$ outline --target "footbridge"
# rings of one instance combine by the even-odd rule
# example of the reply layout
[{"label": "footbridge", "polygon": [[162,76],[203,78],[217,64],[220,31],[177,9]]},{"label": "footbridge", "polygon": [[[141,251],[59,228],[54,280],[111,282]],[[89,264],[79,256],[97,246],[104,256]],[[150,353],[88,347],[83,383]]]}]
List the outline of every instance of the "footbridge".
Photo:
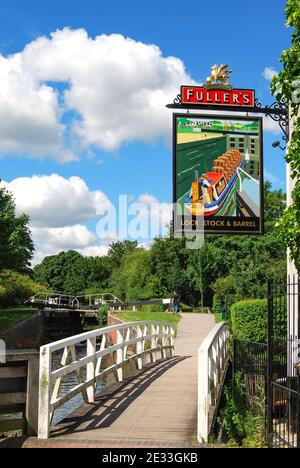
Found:
[{"label": "footbridge", "polygon": [[[172,325],[155,322],[142,322],[126,323],[90,332],[41,347],[40,358],[39,424],[38,438],[30,438],[23,445],[30,447],[110,447],[169,446],[184,447],[196,442],[207,442],[221,385],[228,361],[229,330],[225,324],[215,325],[212,315],[184,314],[176,331]],[[76,410],[59,423],[55,423],[55,414],[62,406],[79,396],[82,400]],[[72,375],[73,385],[64,386],[64,380]]]}]

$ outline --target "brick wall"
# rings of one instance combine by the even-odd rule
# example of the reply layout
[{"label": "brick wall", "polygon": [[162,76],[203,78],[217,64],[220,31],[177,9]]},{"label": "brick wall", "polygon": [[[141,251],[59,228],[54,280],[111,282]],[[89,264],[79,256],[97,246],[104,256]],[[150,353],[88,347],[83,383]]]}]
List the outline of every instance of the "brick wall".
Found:
[{"label": "brick wall", "polygon": [[[107,325],[110,326],[118,325],[123,323],[123,321],[117,318],[110,313],[108,315],[107,321]],[[110,334],[110,338],[111,342],[113,345],[117,344],[117,332],[113,332],[111,333]]]}]

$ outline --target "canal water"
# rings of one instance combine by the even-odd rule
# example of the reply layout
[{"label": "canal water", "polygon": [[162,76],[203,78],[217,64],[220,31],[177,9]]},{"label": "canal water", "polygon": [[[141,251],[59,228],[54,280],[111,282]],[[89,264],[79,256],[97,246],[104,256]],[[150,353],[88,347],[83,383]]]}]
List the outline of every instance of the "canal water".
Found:
[{"label": "canal water", "polygon": [[[66,403],[57,409],[54,414],[52,425],[56,425],[68,416],[74,411],[79,408],[84,404],[84,400],[81,394],[79,394],[71,400]],[[71,390],[78,385],[78,381],[76,373],[71,373],[63,378],[60,392],[59,397],[65,396]],[[52,364],[52,369],[59,369],[61,366],[62,352],[55,355]],[[86,356],[86,347],[77,347],[76,350],[78,360]],[[96,395],[107,386],[109,382],[103,382],[98,384],[96,390]],[[82,378],[86,380],[86,367],[82,367]],[[106,367],[105,362],[102,368]]]}]

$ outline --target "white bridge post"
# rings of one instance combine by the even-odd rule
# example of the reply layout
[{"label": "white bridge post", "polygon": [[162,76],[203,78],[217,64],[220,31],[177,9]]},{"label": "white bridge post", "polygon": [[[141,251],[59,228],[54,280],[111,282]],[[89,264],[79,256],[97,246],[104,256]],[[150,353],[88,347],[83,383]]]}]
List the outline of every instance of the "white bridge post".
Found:
[{"label": "white bridge post", "polygon": [[[96,351],[96,338],[95,336],[87,340],[87,356],[91,356],[92,360],[87,364],[87,381],[94,379],[95,379],[96,361],[95,357]],[[94,382],[89,386],[87,388],[87,392],[88,402],[90,403],[94,403],[95,401],[95,397],[96,383]]]},{"label": "white bridge post", "polygon": [[[124,350],[122,346],[121,348],[117,350],[117,365],[121,365],[123,363],[124,359]],[[123,330],[117,330],[117,344],[119,345],[123,345],[124,341],[124,337],[122,331]],[[123,374],[123,369],[122,367],[118,367],[117,370],[118,381],[121,382],[123,382],[124,375]]]},{"label": "white bridge post", "polygon": [[51,391],[50,386],[51,364],[51,354],[48,347],[42,347],[40,354],[39,393],[39,409],[38,438],[44,440],[49,439],[50,435],[50,421],[51,417],[50,412],[50,397]]},{"label": "white bridge post", "polygon": [[[137,337],[140,338],[140,339],[137,344],[137,355],[141,355],[143,351],[143,345],[142,340],[143,334],[142,330],[140,326],[138,326],[137,329]],[[138,357],[137,360],[137,365],[139,370],[142,370],[143,366],[143,362],[142,357]]]}]

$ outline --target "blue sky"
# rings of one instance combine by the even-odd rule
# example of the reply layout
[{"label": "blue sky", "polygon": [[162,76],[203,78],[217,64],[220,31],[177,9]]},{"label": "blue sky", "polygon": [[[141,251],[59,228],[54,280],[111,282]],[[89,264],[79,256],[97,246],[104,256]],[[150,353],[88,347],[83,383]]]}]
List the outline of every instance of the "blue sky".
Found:
[{"label": "blue sky", "polygon": [[[105,105],[105,109],[100,107],[105,101],[104,91],[97,88],[97,72],[94,78],[92,52],[90,58],[90,73],[81,70],[81,63],[68,67],[57,60],[52,39],[38,54],[35,49],[21,57],[25,64],[18,86],[20,106],[23,110],[22,91],[24,74],[32,73],[39,86],[44,82],[48,87],[46,103],[53,102],[40,117],[33,101],[24,102],[34,110],[24,122],[24,127],[15,110],[12,119],[0,133],[0,146],[3,141],[0,159],[0,178],[8,183],[22,177],[58,175],[65,179],[76,176],[83,180],[91,193],[99,191],[115,204],[119,194],[127,194],[137,199],[144,194],[152,195],[160,202],[171,203],[172,184],[171,116],[160,135],[158,122],[152,129],[151,116],[147,115],[145,122],[151,129],[145,136],[139,125],[144,117],[137,95],[131,101],[129,97],[134,81],[127,85],[126,78],[131,72],[124,62],[124,76],[121,67],[118,71],[119,83],[112,84],[111,94],[121,87],[115,103]],[[175,64],[170,72],[168,62],[158,63],[158,55],[151,49],[145,65],[150,70],[132,69],[140,75],[139,87],[145,81],[152,92],[151,60],[155,60],[164,88],[163,97],[168,95],[167,87],[180,82],[180,76],[186,76],[200,83],[209,75],[213,63],[229,63],[234,72],[231,81],[236,87],[255,88],[259,99],[266,104],[273,102],[269,89],[269,81],[262,75],[266,67],[280,70],[278,59],[282,50],[289,46],[291,32],[284,27],[284,0],[253,0],[249,2],[215,0],[211,2],[192,2],[187,4],[174,0],[145,2],[132,0],[105,2],[101,0],[53,0],[47,3],[34,0],[0,0],[0,53],[7,58],[22,51],[30,43],[36,43],[41,36],[50,37],[51,33],[68,27],[72,30],[84,29],[87,34],[79,61],[83,63],[92,46],[88,38],[94,39],[95,36],[116,34],[124,36],[124,47],[128,46],[127,37],[136,41],[130,53],[136,53],[138,43],[153,44],[160,49],[163,60],[170,56],[180,59],[185,68],[177,73]],[[140,114],[136,117],[130,114],[128,126],[109,148],[95,136],[94,120],[99,118],[101,129],[107,130],[102,120],[109,121],[113,114],[119,112],[120,100],[127,94],[122,109],[122,119],[127,119],[127,112],[134,113],[134,106],[130,109],[128,103],[135,102]],[[266,175],[276,188],[285,188],[285,166],[283,153],[272,148],[271,143],[282,136],[266,130],[264,147]],[[63,109],[66,99],[63,93],[72,87],[60,77],[70,75],[77,88],[71,96],[68,109]],[[91,98],[88,108],[81,104],[76,107],[82,88],[86,97],[89,88],[95,94],[95,107]],[[97,217],[91,214],[91,219],[78,218],[73,221],[94,231]],[[46,229],[65,228],[73,224],[54,226],[53,221],[43,224],[38,218],[35,225]],[[110,83],[111,64],[109,58],[103,64],[106,83]],[[51,253],[58,249],[58,244],[49,238],[49,244],[43,253]],[[37,64],[51,47],[49,63],[39,68]],[[41,149],[43,131],[50,138],[47,150]],[[86,124],[79,134],[74,126],[85,116]],[[24,134],[29,135],[25,150],[21,149],[24,142]],[[69,46],[76,48],[76,39],[72,36]],[[113,120],[112,125],[117,133],[119,123]],[[54,102],[55,97],[64,101],[62,106]],[[99,88],[103,86],[100,69]],[[37,211],[36,206],[32,208],[33,218]],[[62,137],[60,124],[65,126]],[[154,114],[154,121],[161,119]],[[41,244],[42,234],[37,235]],[[75,247],[66,243],[63,247]],[[32,92],[37,91],[34,83]],[[152,108],[150,103],[145,112]],[[154,108],[159,112],[157,102]],[[111,76],[112,83],[117,77]],[[17,202],[21,197],[16,193]],[[57,121],[53,122],[55,112]],[[31,138],[36,141],[32,146]],[[161,102],[162,107],[168,102]]]}]

